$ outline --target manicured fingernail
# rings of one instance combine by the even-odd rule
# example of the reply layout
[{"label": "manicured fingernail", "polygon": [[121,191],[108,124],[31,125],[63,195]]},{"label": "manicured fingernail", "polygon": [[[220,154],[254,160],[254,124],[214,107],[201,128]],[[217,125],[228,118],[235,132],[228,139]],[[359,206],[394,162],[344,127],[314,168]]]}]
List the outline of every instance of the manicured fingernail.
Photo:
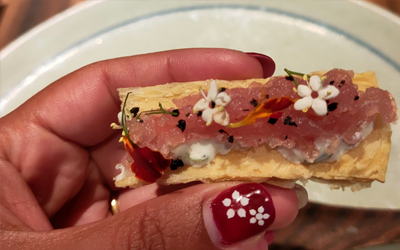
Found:
[{"label": "manicured fingernail", "polygon": [[295,192],[297,197],[298,197],[298,209],[300,209],[304,207],[307,204],[308,200],[308,194],[306,190],[303,186],[296,184],[294,188],[293,188]]},{"label": "manicured fingernail", "polygon": [[275,63],[270,57],[263,54],[251,52],[249,52],[245,54],[247,54],[252,57],[256,58],[261,64],[263,69],[263,77],[266,78],[272,76],[276,68]]},{"label": "manicured fingernail", "polygon": [[275,219],[275,209],[270,195],[262,185],[255,183],[244,183],[221,192],[211,203],[211,210],[216,227],[220,234],[222,244],[227,244],[227,245],[238,242],[261,233],[267,229],[272,224]]}]

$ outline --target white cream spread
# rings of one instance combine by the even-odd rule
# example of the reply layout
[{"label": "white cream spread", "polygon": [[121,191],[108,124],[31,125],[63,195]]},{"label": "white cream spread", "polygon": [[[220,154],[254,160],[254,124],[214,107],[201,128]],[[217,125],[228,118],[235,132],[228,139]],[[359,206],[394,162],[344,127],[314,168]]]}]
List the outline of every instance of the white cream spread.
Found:
[{"label": "white cream spread", "polygon": [[173,159],[181,159],[185,165],[190,165],[193,167],[199,167],[207,164],[211,162],[215,157],[217,153],[224,155],[229,153],[232,148],[232,144],[223,143],[219,143],[212,141],[201,140],[203,141],[199,141],[188,144],[182,144],[178,146],[171,150],[173,155]]},{"label": "white cream spread", "polygon": [[[191,143],[192,144],[182,144],[171,150],[174,159],[181,159],[184,164],[194,167],[200,167],[209,163],[214,159],[217,153],[224,155],[230,152],[233,147],[233,144],[221,143],[203,140]],[[351,145],[340,139],[340,144],[337,150],[334,154],[327,154],[328,148],[330,141],[324,140],[316,140],[315,145],[319,152],[319,156],[312,162],[307,163],[328,162],[333,162],[338,160],[343,154],[356,147],[359,143]],[[277,149],[280,154],[286,159],[296,164],[304,163],[306,162],[304,153],[297,149],[291,149],[281,146],[277,147]],[[373,130],[374,122],[363,125],[361,131],[354,135],[356,140],[360,141],[366,138]]]},{"label": "white cream spread", "polygon": [[[332,155],[327,154],[327,149],[330,143],[329,141],[320,140],[316,140],[315,145],[319,152],[319,156],[312,162],[307,163],[326,162],[333,162],[339,160],[340,156],[352,149],[358,146],[359,143],[351,145],[347,143],[342,139],[340,139],[340,144],[336,152]],[[299,150],[295,149],[289,149],[280,145],[277,149],[280,154],[286,159],[296,164],[304,163],[306,158]],[[362,125],[361,128],[362,128],[360,132],[355,133],[354,137],[355,140],[360,141],[364,139],[372,132],[374,125],[374,121],[370,123]]]}]

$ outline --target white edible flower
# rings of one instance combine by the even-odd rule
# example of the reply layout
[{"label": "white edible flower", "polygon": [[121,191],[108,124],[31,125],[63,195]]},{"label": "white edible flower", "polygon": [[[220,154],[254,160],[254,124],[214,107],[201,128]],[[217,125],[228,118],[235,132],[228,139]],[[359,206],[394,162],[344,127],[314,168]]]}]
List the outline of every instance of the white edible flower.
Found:
[{"label": "white edible flower", "polygon": [[206,123],[207,127],[214,121],[219,124],[225,126],[229,124],[229,115],[224,108],[231,101],[231,97],[227,93],[223,92],[218,93],[218,88],[215,80],[211,81],[207,96],[206,97],[204,93],[201,89],[201,92],[204,98],[198,101],[193,108],[193,113],[197,113],[202,110],[202,118]]},{"label": "white edible flower", "polygon": [[[339,90],[335,87],[331,85],[325,86],[327,87],[322,87],[321,78],[316,75],[312,75],[307,85],[299,85],[297,89],[298,95],[302,98],[295,102],[294,107],[297,110],[301,110],[306,113],[310,107],[314,110],[317,115],[322,116],[327,114],[327,104],[325,100],[327,100],[335,97],[339,94]],[[318,96],[314,99],[312,96],[313,91],[317,92]]]}]

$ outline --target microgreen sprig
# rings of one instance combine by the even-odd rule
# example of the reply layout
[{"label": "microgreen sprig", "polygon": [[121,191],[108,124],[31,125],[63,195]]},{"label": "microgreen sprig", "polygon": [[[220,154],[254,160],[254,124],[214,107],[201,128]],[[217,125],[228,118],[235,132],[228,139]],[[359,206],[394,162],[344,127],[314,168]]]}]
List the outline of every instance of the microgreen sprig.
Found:
[{"label": "microgreen sprig", "polygon": [[293,75],[298,75],[304,77],[302,78],[306,80],[311,77],[309,75],[298,72],[292,71],[285,68],[284,70],[289,76],[293,78],[293,80],[297,87],[298,85],[299,87],[298,81],[297,83],[296,78],[293,77]]},{"label": "microgreen sprig", "polygon": [[126,124],[126,116],[125,114],[126,104],[129,94],[131,94],[131,92],[128,92],[124,101],[123,107],[122,110],[121,124],[124,134],[128,139],[132,146],[140,147],[136,144],[130,139],[128,127],[127,129]]},{"label": "microgreen sprig", "polygon": [[140,116],[144,113],[145,115],[162,114],[169,114],[175,117],[179,116],[179,111],[180,110],[176,109],[172,111],[168,111],[163,108],[161,103],[159,103],[159,105],[160,109],[156,110],[153,110],[143,111],[135,118],[139,120],[140,120]]}]

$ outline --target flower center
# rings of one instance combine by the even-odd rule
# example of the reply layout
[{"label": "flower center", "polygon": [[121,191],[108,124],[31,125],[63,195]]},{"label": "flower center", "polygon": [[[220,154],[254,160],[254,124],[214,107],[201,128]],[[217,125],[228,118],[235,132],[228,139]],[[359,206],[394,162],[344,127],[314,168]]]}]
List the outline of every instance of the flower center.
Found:
[{"label": "flower center", "polygon": [[210,102],[209,106],[210,108],[214,109],[216,105],[214,101],[213,101],[211,102]]},{"label": "flower center", "polygon": [[311,94],[311,97],[314,99],[318,97],[319,96],[317,91],[313,91]]}]

